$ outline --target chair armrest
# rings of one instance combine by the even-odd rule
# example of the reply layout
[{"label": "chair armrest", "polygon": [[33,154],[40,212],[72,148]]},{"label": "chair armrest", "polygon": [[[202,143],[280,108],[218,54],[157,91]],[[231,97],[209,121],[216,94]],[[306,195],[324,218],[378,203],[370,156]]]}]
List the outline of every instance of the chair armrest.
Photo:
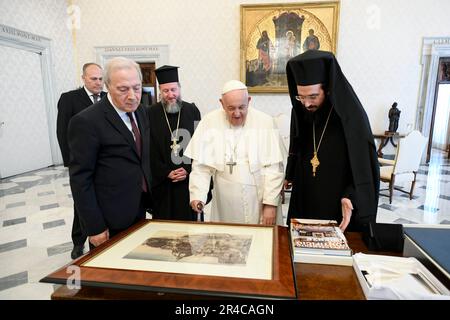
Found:
[{"label": "chair armrest", "polygon": [[385,165],[393,165],[391,166],[395,165],[395,161],[393,160],[381,158],[378,158],[379,163]]}]

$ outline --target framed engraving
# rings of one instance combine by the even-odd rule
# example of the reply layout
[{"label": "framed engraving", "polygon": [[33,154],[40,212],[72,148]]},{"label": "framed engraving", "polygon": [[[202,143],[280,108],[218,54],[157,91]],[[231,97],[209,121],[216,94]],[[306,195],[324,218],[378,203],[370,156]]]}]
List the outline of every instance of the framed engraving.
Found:
[{"label": "framed engraving", "polygon": [[[81,269],[81,285],[177,293],[239,297],[296,298],[295,277],[287,227],[248,225],[145,220],[122,233],[72,263]],[[65,284],[71,274],[66,272],[68,265],[42,279],[42,282],[60,283]]]}]

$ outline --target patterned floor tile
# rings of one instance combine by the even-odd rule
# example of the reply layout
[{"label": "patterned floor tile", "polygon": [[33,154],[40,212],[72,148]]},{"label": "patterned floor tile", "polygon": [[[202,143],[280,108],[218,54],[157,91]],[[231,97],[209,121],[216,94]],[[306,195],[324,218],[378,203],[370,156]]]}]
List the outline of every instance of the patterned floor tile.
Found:
[{"label": "patterned floor tile", "polygon": [[56,193],[53,191],[47,191],[45,192],[41,192],[36,195],[40,197],[43,196],[52,195]]},{"label": "patterned floor tile", "polygon": [[59,207],[59,204],[55,203],[53,204],[44,205],[40,206],[40,210],[46,210]]},{"label": "patterned floor tile", "polygon": [[28,175],[30,176],[26,176],[14,178],[10,179],[10,181],[17,183],[32,182],[36,181],[41,180],[41,177],[33,175]]},{"label": "patterned floor tile", "polygon": [[[410,197],[410,196],[406,194],[403,194],[399,196],[401,196],[401,197],[409,199]],[[420,197],[418,196],[413,195],[412,199],[417,199]]]},{"label": "patterned floor tile", "polygon": [[21,217],[23,218],[19,218],[8,220],[3,221],[3,227],[5,227],[19,224],[26,223],[26,217]]},{"label": "patterned floor tile", "polygon": [[24,201],[20,201],[22,202],[10,203],[12,204],[7,204],[5,208],[8,209],[21,206],[25,206],[26,202]]},{"label": "patterned floor tile", "polygon": [[394,211],[398,208],[394,206],[389,204],[381,204],[383,205],[379,205],[379,209],[380,208],[391,211]]},{"label": "patterned floor tile", "polygon": [[18,249],[22,248],[27,246],[27,239],[23,239],[15,241],[14,241],[2,244],[0,244],[0,253],[1,253]]},{"label": "patterned floor tile", "polygon": [[68,242],[61,244],[51,247],[47,249],[47,253],[49,257],[52,256],[63,253],[71,251],[73,247],[73,243],[71,242]]},{"label": "patterned floor tile", "polygon": [[0,190],[4,190],[13,188],[18,186],[18,184],[16,183],[9,182],[11,183],[0,183]]},{"label": "patterned floor tile", "polygon": [[26,271],[0,278],[0,291],[15,287],[24,284],[28,283],[28,273],[29,272]]},{"label": "patterned floor tile", "polygon": [[4,197],[9,195],[25,193],[25,189],[24,189],[20,187],[13,187],[15,188],[4,190],[0,190],[0,197]]},{"label": "patterned floor tile", "polygon": [[416,222],[409,220],[401,218],[396,220],[395,219],[394,223],[401,224],[417,224]]},{"label": "patterned floor tile", "polygon": [[439,211],[439,209],[438,208],[428,207],[430,206],[420,205],[422,206],[417,207],[417,209],[429,212],[434,212],[432,213]]},{"label": "patterned floor tile", "polygon": [[64,219],[59,219],[61,220],[50,221],[52,222],[47,222],[43,224],[43,230],[53,228],[60,226],[65,225],[65,223]]}]

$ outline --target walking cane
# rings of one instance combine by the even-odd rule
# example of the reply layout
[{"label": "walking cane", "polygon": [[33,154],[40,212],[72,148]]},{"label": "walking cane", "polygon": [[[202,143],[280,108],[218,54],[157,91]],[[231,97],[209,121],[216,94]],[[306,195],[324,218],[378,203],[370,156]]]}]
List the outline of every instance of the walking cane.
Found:
[{"label": "walking cane", "polygon": [[204,222],[204,214],[203,210],[204,208],[204,204],[201,202],[200,201],[197,205],[197,209],[201,211],[197,214],[197,221],[200,222]]}]

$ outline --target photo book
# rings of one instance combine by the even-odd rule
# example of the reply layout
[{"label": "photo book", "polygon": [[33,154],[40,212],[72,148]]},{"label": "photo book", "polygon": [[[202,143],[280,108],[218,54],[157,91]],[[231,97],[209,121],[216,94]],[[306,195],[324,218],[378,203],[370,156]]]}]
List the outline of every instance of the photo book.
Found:
[{"label": "photo book", "polygon": [[352,252],[343,233],[339,228],[337,222],[333,220],[295,219],[291,219],[290,226],[290,231],[295,262],[344,265],[352,266]]}]

